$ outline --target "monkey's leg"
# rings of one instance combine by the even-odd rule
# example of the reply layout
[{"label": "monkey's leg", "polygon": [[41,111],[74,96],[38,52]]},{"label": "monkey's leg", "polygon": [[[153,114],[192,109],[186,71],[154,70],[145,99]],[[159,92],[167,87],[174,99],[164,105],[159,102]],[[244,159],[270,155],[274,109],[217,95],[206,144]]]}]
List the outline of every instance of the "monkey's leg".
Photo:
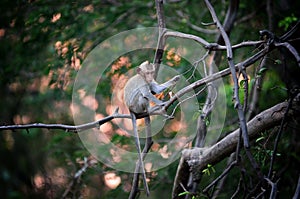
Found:
[{"label": "monkey's leg", "polygon": [[132,121],[134,134],[135,138],[135,142],[138,153],[138,160],[137,162],[133,180],[131,192],[129,198],[131,199],[135,198],[136,195],[138,191],[137,189],[138,185],[138,180],[140,169],[142,169],[143,181],[144,187],[146,191],[146,195],[149,196],[150,193],[146,179],[145,166],[144,168],[143,158],[142,156],[140,144],[138,132],[137,133],[136,119],[135,114],[131,112]]},{"label": "monkey's leg", "polygon": [[145,119],[146,133],[146,140],[144,148],[142,152],[142,153],[143,157],[142,155],[143,160],[150,149],[153,143],[152,141],[151,126],[150,120],[150,116],[148,116],[143,119]]}]

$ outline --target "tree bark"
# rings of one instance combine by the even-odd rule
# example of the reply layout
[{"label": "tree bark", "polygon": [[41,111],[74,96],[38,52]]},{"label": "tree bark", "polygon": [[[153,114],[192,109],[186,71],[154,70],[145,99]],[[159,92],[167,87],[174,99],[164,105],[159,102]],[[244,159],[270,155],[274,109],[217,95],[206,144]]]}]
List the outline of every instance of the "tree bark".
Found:
[{"label": "tree bark", "polygon": [[[185,191],[181,185],[185,185],[188,179],[188,175],[187,175],[190,171],[190,165],[193,165],[193,168],[197,168],[197,171],[192,172],[202,172],[202,170],[206,168],[208,164],[213,165],[219,162],[231,154],[236,148],[239,139],[240,129],[236,129],[236,130],[229,134],[221,140],[215,144],[209,147],[205,148],[200,148],[186,149],[182,152],[182,156],[178,167],[174,182],[172,197],[174,199],[178,199],[183,198],[177,195]],[[269,129],[280,124],[280,122],[283,118],[285,112],[289,102],[282,102],[266,110],[255,116],[252,120],[247,123],[249,138],[251,140],[255,139],[259,134],[261,132]],[[288,118],[292,117],[300,119],[300,108],[299,104],[300,94],[295,99],[292,107],[288,114]]]}]

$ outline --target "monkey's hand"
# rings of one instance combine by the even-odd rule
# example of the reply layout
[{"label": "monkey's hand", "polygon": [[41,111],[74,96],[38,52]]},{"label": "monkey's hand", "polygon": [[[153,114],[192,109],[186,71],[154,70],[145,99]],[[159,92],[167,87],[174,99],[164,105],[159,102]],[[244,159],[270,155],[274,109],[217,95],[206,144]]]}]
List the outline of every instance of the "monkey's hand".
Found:
[{"label": "monkey's hand", "polygon": [[166,105],[168,101],[161,101],[161,102],[156,104],[156,106],[152,107],[156,109],[154,110],[161,109],[165,110],[165,105]]},{"label": "monkey's hand", "polygon": [[149,114],[158,115],[164,116],[167,119],[172,119],[175,117],[168,115],[164,107],[167,102],[163,102],[159,104],[157,104],[157,105],[150,108],[149,108],[148,112]]}]

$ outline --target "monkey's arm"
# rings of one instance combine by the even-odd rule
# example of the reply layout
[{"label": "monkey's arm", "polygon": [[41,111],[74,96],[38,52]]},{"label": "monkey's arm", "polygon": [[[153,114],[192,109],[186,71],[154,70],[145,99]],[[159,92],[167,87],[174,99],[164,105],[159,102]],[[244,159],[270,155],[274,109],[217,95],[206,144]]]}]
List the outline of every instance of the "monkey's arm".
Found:
[{"label": "monkey's arm", "polygon": [[142,96],[150,101],[154,102],[156,105],[163,105],[164,103],[164,102],[156,98],[150,91],[151,90],[146,87],[145,87],[140,89]]},{"label": "monkey's arm", "polygon": [[180,75],[178,75],[174,77],[168,81],[162,84],[158,84],[158,83],[154,81],[150,83],[150,90],[155,94],[161,93],[162,92],[168,88],[175,85],[180,78]]}]

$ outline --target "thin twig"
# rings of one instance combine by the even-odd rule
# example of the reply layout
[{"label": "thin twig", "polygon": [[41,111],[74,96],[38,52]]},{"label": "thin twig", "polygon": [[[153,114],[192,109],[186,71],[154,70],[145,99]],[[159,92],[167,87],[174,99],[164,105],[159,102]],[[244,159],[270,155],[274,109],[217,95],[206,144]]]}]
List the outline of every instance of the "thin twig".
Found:
[{"label": "thin twig", "polygon": [[254,76],[255,76],[255,80],[251,90],[250,95],[251,98],[248,110],[247,117],[246,115],[247,121],[253,117],[256,113],[259,105],[258,106],[258,101],[260,94],[263,82],[264,73],[260,70],[266,65],[266,57],[263,57],[259,64],[256,68]]},{"label": "thin twig", "polygon": [[236,74],[236,70],[233,61],[233,56],[231,44],[227,34],[226,33],[217,16],[212,6],[208,0],[205,0],[206,6],[207,6],[216,25],[219,29],[226,45],[227,57],[230,70],[233,79],[234,85],[234,94],[233,99],[235,103],[234,107],[237,109],[240,122],[240,127],[242,130],[244,145],[247,148],[249,148],[249,140],[247,130],[246,122],[245,118],[244,113],[240,104],[239,93],[239,89],[238,80]]},{"label": "thin twig", "polygon": [[267,184],[271,185],[272,189],[271,187],[271,191],[269,199],[275,199],[277,194],[277,183],[272,182],[269,178],[263,178],[269,183]]},{"label": "thin twig", "polygon": [[[165,107],[167,108],[172,104],[180,97],[196,88],[213,81],[226,76],[230,74],[231,72],[229,68],[228,68],[221,71],[217,72],[212,75],[203,78],[185,87],[180,90],[166,103]],[[265,48],[263,49],[254,55],[244,61],[239,63],[235,65],[235,70],[237,71],[241,66],[246,67],[250,66],[252,64],[265,55],[272,50],[274,50],[271,48]]]},{"label": "thin twig", "polygon": [[99,162],[93,158],[90,158],[84,157],[84,164],[81,168],[81,169],[77,171],[74,175],[72,180],[69,184],[67,188],[64,192],[61,198],[63,199],[66,198],[69,193],[72,192],[73,187],[80,182],[80,178],[83,174],[88,168],[93,166],[97,164]]},{"label": "thin twig", "polygon": [[[235,66],[233,62],[233,54],[231,44],[228,36],[220,22],[212,6],[208,0],[205,0],[206,5],[211,14],[211,15],[223,38],[226,46],[227,58],[231,74],[233,79],[234,85],[234,89],[233,100],[235,101],[234,108],[237,109],[238,116],[239,120],[240,128],[242,132],[243,142],[246,153],[259,178],[263,177],[261,172],[259,166],[256,161],[253,157],[251,152],[250,151],[250,147],[248,131],[246,123],[245,114],[241,105],[239,97],[239,90],[238,79],[237,79]],[[239,71],[244,70],[244,66],[238,69],[241,70]]]},{"label": "thin twig", "polygon": [[298,199],[300,196],[300,176],[299,174],[298,181],[295,191],[293,198],[294,199]]},{"label": "thin twig", "polygon": [[118,111],[118,107],[113,114],[104,118],[93,122],[87,123],[80,125],[74,125],[54,124],[50,124],[36,123],[32,124],[16,125],[6,125],[0,126],[0,130],[12,130],[27,129],[25,130],[37,128],[42,129],[58,129],[66,131],[64,132],[69,132],[76,133],[84,131],[90,129],[94,128],[98,128],[103,124],[113,119],[118,118],[131,118],[130,115],[126,114],[119,114]]},{"label": "thin twig", "polygon": [[[240,129],[238,129],[233,132],[229,134],[221,140],[210,147],[202,149],[197,148],[191,149],[187,149],[182,152],[182,156],[179,164],[174,182],[172,198],[177,198],[178,194],[182,192],[182,190],[179,184],[180,182],[184,184],[186,183],[188,179],[189,167],[186,161],[191,161],[191,154],[194,154],[201,150],[203,151],[201,156],[197,158],[197,164],[193,166],[195,166],[200,173],[209,164],[213,165],[226,157],[234,151],[240,137]],[[288,105],[288,102],[283,102],[272,107],[264,111],[257,115],[250,121],[247,124],[249,128],[249,135],[251,140],[255,138],[259,133],[271,128],[272,127],[279,124],[284,116],[285,111]],[[288,115],[293,117],[297,119],[299,118],[299,107],[295,99],[295,106],[293,106],[293,110],[289,111]],[[299,99],[300,95],[296,97]],[[261,183],[257,183],[258,185]]]},{"label": "thin twig", "polygon": [[[220,45],[216,43],[210,43],[205,40],[202,38],[194,35],[178,32],[170,31],[166,31],[164,35],[162,36],[166,39],[165,40],[169,37],[176,37],[186,39],[190,39],[200,44],[206,49],[211,51],[215,51],[226,50],[226,46]],[[233,51],[235,49],[236,49],[249,46],[256,46],[260,44],[264,43],[264,41],[244,41],[240,43],[232,46]]]},{"label": "thin twig", "polygon": [[271,174],[273,170],[273,166],[275,158],[277,154],[277,150],[279,141],[283,131],[284,124],[285,124],[287,119],[288,113],[289,112],[292,105],[293,99],[295,99],[291,97],[289,100],[288,105],[285,111],[283,119],[281,121],[280,127],[279,129],[276,137],[274,146],[270,162],[270,165],[267,177],[270,178],[271,176]]},{"label": "thin twig", "polygon": [[230,170],[236,165],[237,161],[236,160],[232,162],[231,163],[222,173],[222,174],[215,179],[205,188],[203,190],[204,193],[208,192],[210,188],[216,185],[216,183],[229,173]]}]

